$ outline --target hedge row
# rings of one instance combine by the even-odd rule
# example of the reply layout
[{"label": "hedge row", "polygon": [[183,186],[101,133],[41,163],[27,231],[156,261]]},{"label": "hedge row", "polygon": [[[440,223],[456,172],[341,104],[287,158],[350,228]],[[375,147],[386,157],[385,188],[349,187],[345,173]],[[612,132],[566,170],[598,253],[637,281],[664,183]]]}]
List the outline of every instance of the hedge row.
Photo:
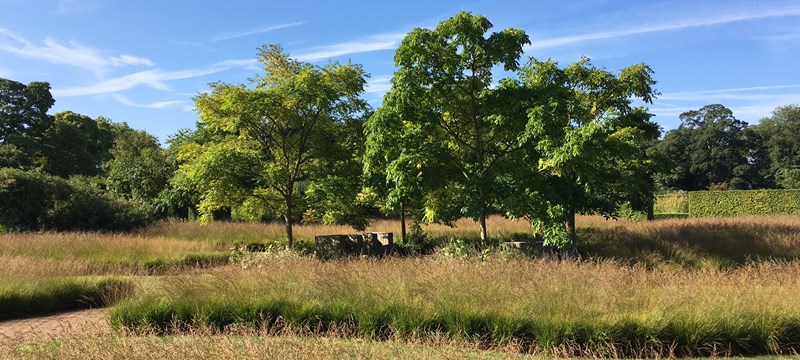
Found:
[{"label": "hedge row", "polygon": [[751,215],[800,215],[800,190],[794,189],[792,190],[739,190],[717,191],[696,191],[688,193],[688,212],[690,217],[727,217]]},{"label": "hedge row", "polygon": [[678,191],[661,195],[656,195],[654,206],[654,213],[661,214],[684,214],[688,213],[688,193],[685,191]]}]

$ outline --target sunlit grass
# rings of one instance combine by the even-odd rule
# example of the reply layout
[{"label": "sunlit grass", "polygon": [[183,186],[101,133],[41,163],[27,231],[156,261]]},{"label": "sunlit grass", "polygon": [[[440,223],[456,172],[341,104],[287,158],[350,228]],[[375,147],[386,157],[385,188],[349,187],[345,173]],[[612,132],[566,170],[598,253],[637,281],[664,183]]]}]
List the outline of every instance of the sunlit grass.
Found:
[{"label": "sunlit grass", "polygon": [[333,326],[350,335],[373,339],[403,339],[443,335],[451,338],[485,342],[491,346],[518,343],[524,351],[555,352],[570,350],[576,355],[592,353],[603,355],[699,355],[728,351],[735,354],[784,353],[800,349],[800,263],[763,262],[725,271],[649,270],[642,267],[627,267],[611,262],[558,262],[538,260],[489,261],[485,262],[419,258],[372,261],[321,262],[313,259],[270,259],[244,269],[232,267],[218,268],[203,276],[179,276],[163,278],[161,283],[114,307],[111,320],[117,327],[166,331],[198,327],[223,328],[230,325],[288,329],[301,333],[326,332]]},{"label": "sunlit grass", "polygon": [[52,340],[44,343],[19,346],[3,346],[0,342],[0,359],[35,359],[46,358],[69,359],[105,358],[112,359],[222,359],[363,359],[506,359],[529,358],[506,349],[483,350],[476,343],[456,342],[443,339],[437,341],[377,342],[360,339],[341,339],[328,337],[266,336],[262,333],[247,331],[234,335],[200,331],[174,336],[140,336],[108,335],[91,338],[77,338]]}]

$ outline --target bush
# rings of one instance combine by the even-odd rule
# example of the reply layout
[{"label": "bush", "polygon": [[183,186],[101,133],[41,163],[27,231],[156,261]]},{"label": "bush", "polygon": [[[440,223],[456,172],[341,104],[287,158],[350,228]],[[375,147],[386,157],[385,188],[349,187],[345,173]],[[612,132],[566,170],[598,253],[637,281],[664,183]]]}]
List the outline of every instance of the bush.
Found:
[{"label": "bush", "polygon": [[654,216],[654,220],[676,219],[684,219],[689,217],[689,213],[655,213]]},{"label": "bush", "polygon": [[78,278],[52,278],[20,285],[8,284],[0,284],[0,320],[4,320],[52,313],[62,311],[108,306],[132,294],[133,285],[130,281],[117,278],[82,279]]},{"label": "bush", "polygon": [[778,214],[789,215],[800,215],[800,190],[731,190],[727,191],[697,191],[688,193],[689,217],[728,217],[748,215],[774,215]]},{"label": "bush", "polygon": [[148,225],[154,220],[154,212],[151,206],[140,201],[125,199],[111,193],[105,192],[84,181],[70,181],[40,173],[5,168],[0,170],[0,222],[7,230],[24,231],[55,230],[59,231],[74,230],[91,231],[95,230],[116,231],[125,231]]}]

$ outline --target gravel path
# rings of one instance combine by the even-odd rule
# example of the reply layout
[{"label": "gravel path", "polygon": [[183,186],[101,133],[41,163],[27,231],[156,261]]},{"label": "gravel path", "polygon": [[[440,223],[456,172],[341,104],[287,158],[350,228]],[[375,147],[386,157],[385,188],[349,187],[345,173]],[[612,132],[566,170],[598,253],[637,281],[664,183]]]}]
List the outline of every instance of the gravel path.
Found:
[{"label": "gravel path", "polygon": [[13,320],[0,322],[0,344],[13,345],[46,341],[53,338],[62,338],[78,336],[88,336],[111,333],[111,329],[108,320],[108,308],[86,310],[61,313],[53,315],[24,319]]}]

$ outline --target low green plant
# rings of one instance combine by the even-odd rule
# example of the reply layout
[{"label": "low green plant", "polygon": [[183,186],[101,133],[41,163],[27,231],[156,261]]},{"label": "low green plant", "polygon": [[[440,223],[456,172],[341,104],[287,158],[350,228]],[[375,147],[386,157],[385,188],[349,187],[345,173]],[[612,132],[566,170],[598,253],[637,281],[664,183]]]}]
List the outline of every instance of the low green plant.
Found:
[{"label": "low green plant", "polygon": [[8,279],[0,279],[0,320],[39,315],[62,311],[108,306],[113,304],[119,300],[132,294],[133,288],[132,282],[121,278],[110,277],[90,278],[68,277],[66,278]]}]

